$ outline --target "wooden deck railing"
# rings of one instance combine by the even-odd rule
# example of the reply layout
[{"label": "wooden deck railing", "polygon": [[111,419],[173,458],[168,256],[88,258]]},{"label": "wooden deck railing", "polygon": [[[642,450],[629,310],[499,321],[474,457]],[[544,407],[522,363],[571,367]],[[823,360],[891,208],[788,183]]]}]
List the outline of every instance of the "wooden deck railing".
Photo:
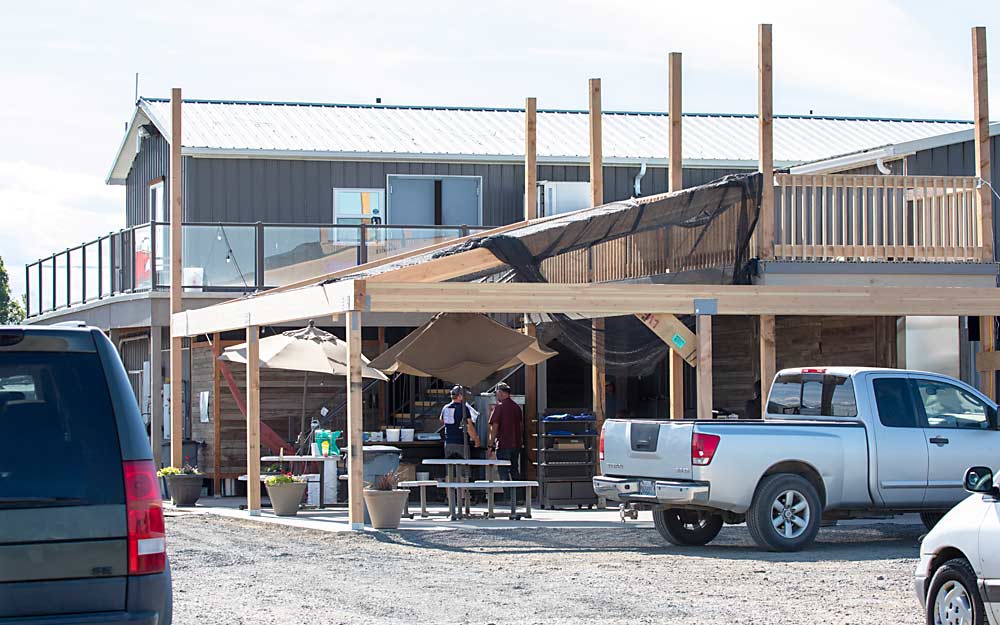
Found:
[{"label": "wooden deck railing", "polygon": [[805,175],[779,174],[775,177],[775,257],[779,259],[834,260],[968,261],[982,259],[981,217],[975,177],[830,175]]}]

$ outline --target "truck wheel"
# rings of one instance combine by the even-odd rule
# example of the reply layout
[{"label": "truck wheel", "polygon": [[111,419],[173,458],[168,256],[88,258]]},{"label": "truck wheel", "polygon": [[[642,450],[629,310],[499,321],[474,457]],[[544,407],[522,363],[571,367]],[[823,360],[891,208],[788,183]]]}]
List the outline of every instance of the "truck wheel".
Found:
[{"label": "truck wheel", "polygon": [[653,510],[652,514],[655,527],[662,537],[670,543],[679,546],[699,546],[707,544],[717,536],[724,524],[721,515],[709,512],[677,509]]},{"label": "truck wheel", "polygon": [[919,515],[921,521],[927,530],[932,530],[937,523],[942,519],[945,514],[944,512],[923,512]]},{"label": "truck wheel", "polygon": [[988,624],[984,603],[978,591],[977,577],[968,561],[957,557],[944,563],[933,575],[926,601],[926,622],[932,625],[938,623],[969,625],[984,625]]},{"label": "truck wheel", "polygon": [[755,543],[762,548],[773,551],[798,551],[812,542],[818,532],[822,516],[822,510],[818,494],[812,484],[802,476],[791,474],[776,474],[764,478],[758,487],[746,517],[747,526]]}]

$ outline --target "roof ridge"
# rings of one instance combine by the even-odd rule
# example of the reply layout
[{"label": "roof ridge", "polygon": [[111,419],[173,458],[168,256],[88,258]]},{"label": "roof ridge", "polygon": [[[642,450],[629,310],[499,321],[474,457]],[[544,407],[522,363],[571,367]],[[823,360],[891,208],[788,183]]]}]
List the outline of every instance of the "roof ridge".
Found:
[{"label": "roof ridge", "polygon": [[[362,103],[334,103],[221,99],[183,99],[183,103],[196,104],[215,104],[333,108],[382,109],[446,111],[501,112],[514,113],[523,113],[525,109],[516,107],[498,107],[439,105],[380,104]],[[775,114],[773,118],[786,119],[914,123],[973,124],[972,120],[893,117],[835,115]],[[683,112],[683,117],[702,118],[757,118],[756,113],[735,113]],[[604,110],[603,115],[667,117],[668,113],[664,111],[630,111]],[[562,114],[588,114],[587,110],[569,109],[538,109],[537,113]],[[167,98],[149,97],[140,97],[139,101],[166,103],[171,101]]]}]

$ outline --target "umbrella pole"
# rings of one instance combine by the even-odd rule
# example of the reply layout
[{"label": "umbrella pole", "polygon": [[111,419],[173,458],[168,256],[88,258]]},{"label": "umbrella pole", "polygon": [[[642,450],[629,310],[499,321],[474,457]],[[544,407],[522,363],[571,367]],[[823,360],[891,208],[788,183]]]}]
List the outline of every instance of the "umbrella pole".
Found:
[{"label": "umbrella pole", "polygon": [[[306,405],[308,390],[308,379],[309,381],[308,371],[305,371],[304,378],[301,413],[300,424],[300,438],[306,431]],[[308,435],[305,442],[308,443]]]}]

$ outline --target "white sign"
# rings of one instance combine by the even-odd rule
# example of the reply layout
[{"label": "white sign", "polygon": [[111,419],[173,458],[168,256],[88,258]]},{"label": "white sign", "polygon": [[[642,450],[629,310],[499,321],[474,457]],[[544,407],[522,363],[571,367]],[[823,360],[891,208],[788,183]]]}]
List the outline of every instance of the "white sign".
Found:
[{"label": "white sign", "polygon": [[209,423],[209,403],[210,391],[201,391],[199,395],[199,407],[200,423]]}]

